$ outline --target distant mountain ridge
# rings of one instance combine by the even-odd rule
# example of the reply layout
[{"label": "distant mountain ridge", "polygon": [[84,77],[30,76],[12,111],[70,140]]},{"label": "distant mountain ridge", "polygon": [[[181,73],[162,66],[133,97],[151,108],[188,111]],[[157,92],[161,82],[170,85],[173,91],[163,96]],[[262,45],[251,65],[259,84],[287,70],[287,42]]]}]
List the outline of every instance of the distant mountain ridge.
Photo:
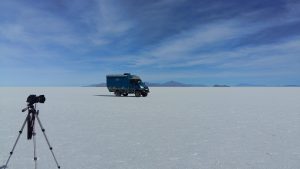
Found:
[{"label": "distant mountain ridge", "polygon": [[[228,85],[222,84],[206,85],[200,84],[189,84],[183,83],[176,81],[166,81],[168,82],[161,83],[157,83],[145,82],[146,85],[150,87],[232,87]],[[255,84],[243,83],[239,83],[241,84],[233,85],[231,86],[233,87],[300,87],[300,85],[263,85]],[[94,84],[86,86],[83,87],[106,87],[106,83],[100,83],[98,84]]]},{"label": "distant mountain ridge", "polygon": [[147,85],[151,87],[203,87],[206,85],[199,85],[187,84],[175,81],[168,81],[164,83],[155,83],[145,82],[146,84]]},{"label": "distant mountain ridge", "polygon": [[[150,87],[206,87],[206,85],[199,85],[187,84],[175,81],[166,81],[168,82],[161,83],[157,83],[145,82],[146,85]],[[106,83],[100,83],[98,84],[94,84],[86,86],[83,87],[106,87]]]},{"label": "distant mountain ridge", "polygon": [[82,86],[85,87],[106,87],[106,83],[100,83],[98,84],[94,84],[86,86]]}]

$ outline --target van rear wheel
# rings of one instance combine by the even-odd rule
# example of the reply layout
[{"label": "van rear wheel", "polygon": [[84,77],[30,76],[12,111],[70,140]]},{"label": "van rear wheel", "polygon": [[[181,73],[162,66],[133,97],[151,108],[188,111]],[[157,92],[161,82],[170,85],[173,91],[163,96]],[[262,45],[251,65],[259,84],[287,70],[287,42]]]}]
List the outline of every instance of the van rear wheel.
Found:
[{"label": "van rear wheel", "polygon": [[123,93],[123,96],[128,96],[128,93]]},{"label": "van rear wheel", "polygon": [[136,97],[140,97],[141,96],[141,92],[140,91],[136,91],[135,94]]},{"label": "van rear wheel", "polygon": [[121,93],[118,91],[116,91],[114,92],[115,96],[121,96]]},{"label": "van rear wheel", "polygon": [[143,97],[146,97],[148,93],[144,92],[142,94]]}]

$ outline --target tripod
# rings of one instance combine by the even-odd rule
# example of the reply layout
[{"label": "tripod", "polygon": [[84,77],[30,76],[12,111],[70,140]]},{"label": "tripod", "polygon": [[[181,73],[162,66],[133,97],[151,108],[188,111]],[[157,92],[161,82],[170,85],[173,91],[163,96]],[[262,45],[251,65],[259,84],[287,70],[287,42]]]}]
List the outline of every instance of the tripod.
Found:
[{"label": "tripod", "polygon": [[37,165],[36,140],[35,135],[36,137],[35,125],[36,118],[42,131],[49,148],[56,164],[58,169],[60,169],[60,165],[59,165],[55,156],[53,150],[52,146],[51,146],[49,141],[45,132],[45,130],[39,118],[39,110],[36,110],[36,102],[34,105],[29,103],[26,108],[23,109],[22,112],[28,111],[27,117],[25,119],[19,132],[19,134],[16,140],[8,158],[5,165],[4,164],[3,169],[6,169],[11,157],[12,156],[17,144],[25,126],[25,125],[27,121],[27,139],[29,140],[33,139],[34,157],[35,169],[37,169]]}]

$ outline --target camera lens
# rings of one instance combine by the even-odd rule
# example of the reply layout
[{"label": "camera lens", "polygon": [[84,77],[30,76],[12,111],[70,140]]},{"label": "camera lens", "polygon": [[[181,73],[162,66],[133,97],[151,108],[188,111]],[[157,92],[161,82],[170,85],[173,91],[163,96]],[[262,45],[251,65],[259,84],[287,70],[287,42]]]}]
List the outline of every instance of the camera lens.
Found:
[{"label": "camera lens", "polygon": [[38,102],[40,103],[44,103],[45,101],[46,100],[44,95],[40,95],[38,98]]}]

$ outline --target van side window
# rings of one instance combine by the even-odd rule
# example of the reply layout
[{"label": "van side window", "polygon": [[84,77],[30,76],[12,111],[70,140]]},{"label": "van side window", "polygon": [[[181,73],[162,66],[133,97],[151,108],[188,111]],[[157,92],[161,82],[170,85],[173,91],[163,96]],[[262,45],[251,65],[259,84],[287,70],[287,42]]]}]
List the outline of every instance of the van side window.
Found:
[{"label": "van side window", "polygon": [[134,84],[138,84],[142,81],[141,80],[137,79],[132,79],[131,78],[130,83]]}]

